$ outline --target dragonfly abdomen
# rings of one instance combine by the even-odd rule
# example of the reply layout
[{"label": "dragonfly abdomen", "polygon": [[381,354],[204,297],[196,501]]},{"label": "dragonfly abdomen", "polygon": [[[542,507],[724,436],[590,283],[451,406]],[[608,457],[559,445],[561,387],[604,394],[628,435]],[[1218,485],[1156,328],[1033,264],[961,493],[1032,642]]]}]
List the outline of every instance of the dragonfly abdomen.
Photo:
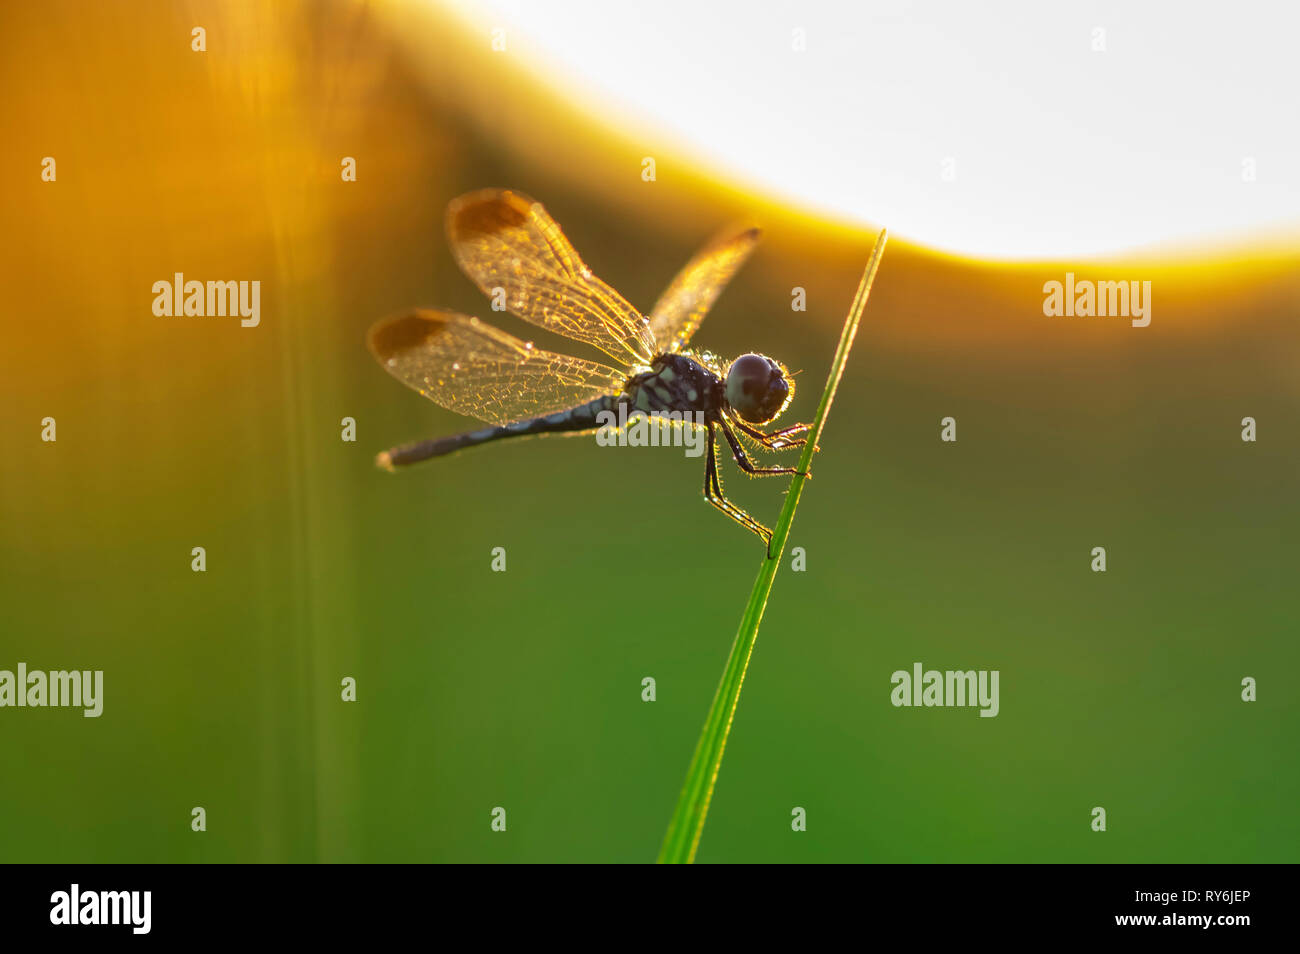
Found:
[{"label": "dragonfly abdomen", "polygon": [[548,433],[575,432],[593,430],[599,426],[598,415],[604,411],[616,410],[618,398],[610,394],[573,409],[499,426],[492,426],[445,437],[409,443],[381,453],[378,459],[380,465],[390,469],[453,453],[463,449],[503,438]]}]

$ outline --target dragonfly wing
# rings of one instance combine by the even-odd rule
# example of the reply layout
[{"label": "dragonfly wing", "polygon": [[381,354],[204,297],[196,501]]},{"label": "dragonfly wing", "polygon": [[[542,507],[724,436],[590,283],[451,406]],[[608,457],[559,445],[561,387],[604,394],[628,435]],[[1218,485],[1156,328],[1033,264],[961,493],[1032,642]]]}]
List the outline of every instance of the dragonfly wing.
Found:
[{"label": "dragonfly wing", "polygon": [[489,298],[503,290],[505,307],[514,314],[541,327],[598,348],[628,366],[647,365],[657,350],[646,319],[612,288],[593,275],[544,208],[527,196],[507,190],[484,190],[463,196],[449,204],[447,226],[450,245],[460,267]]},{"label": "dragonfly wing", "polygon": [[623,389],[627,376],[613,368],[598,363],[539,349],[478,319],[451,312],[420,309],[381,321],[370,329],[367,344],[379,362],[392,376],[445,408],[498,425],[566,410]]},{"label": "dragonfly wing", "polygon": [[676,352],[686,346],[718,296],[751,254],[761,235],[757,228],[731,229],[720,235],[693,258],[677,275],[656,303],[650,318],[651,331],[662,350]]}]

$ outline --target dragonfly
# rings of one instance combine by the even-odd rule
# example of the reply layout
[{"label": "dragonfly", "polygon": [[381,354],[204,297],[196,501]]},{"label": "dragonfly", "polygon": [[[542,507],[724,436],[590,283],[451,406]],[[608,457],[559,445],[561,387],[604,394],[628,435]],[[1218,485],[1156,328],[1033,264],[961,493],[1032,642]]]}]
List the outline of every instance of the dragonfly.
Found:
[{"label": "dragonfly", "polygon": [[762,466],[752,459],[739,434],[770,452],[803,447],[811,425],[800,423],[767,432],[794,396],[794,379],[784,365],[762,354],[746,353],[727,363],[711,353],[687,347],[718,296],[749,257],[761,235],[755,227],[733,227],[713,239],[680,270],[646,317],[591,271],[541,204],[517,191],[490,189],[469,193],[449,203],[446,226],[450,247],[461,270],[498,306],[535,325],[604,352],[617,366],[541,349],[475,317],[446,310],[415,309],[378,322],[368,331],[368,349],[391,376],[448,410],[479,419],[489,426],[453,435],[408,443],[379,453],[376,464],[390,470],[505,438],[539,434],[592,432],[601,428],[602,412],[648,415],[682,411],[687,425],[707,428],[703,496],[717,509],[770,544],[772,531],[724,496],[718,465],[720,433],[741,471],[753,477],[802,473],[792,466]]}]

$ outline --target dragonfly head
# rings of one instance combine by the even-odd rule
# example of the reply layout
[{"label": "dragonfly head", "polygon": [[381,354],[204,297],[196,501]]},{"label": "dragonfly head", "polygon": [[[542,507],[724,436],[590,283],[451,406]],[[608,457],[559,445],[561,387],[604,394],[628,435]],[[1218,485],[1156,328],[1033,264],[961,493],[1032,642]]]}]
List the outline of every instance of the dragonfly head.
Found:
[{"label": "dragonfly head", "polygon": [[751,353],[740,356],[732,363],[726,375],[725,396],[727,403],[738,416],[752,424],[765,424],[774,420],[782,413],[793,395],[793,379],[781,364],[765,356]]}]

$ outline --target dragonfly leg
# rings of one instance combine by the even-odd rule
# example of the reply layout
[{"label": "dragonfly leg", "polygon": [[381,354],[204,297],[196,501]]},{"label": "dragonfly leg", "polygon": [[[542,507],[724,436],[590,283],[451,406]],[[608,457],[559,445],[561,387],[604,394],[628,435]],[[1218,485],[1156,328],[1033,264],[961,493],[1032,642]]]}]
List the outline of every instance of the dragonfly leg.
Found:
[{"label": "dragonfly leg", "polygon": [[775,450],[803,447],[807,441],[796,436],[807,432],[812,428],[811,424],[800,423],[774,431],[767,434],[737,418],[732,418],[732,423],[742,431],[768,449]]},{"label": "dragonfly leg", "polygon": [[739,440],[726,422],[720,422],[719,425],[730,446],[737,464],[746,473],[752,476],[767,476],[799,474],[808,478],[812,475],[800,471],[795,467],[791,466],[769,467],[759,467],[750,460]]},{"label": "dragonfly leg", "polygon": [[764,435],[764,442],[778,442],[780,446],[800,446],[807,442],[797,437],[806,433],[813,428],[811,423],[798,423],[777,430]]},{"label": "dragonfly leg", "polygon": [[708,450],[704,486],[704,495],[707,501],[739,524],[758,535],[770,549],[772,532],[726,498],[723,493],[717,467],[716,452],[716,440],[712,425],[709,426]]}]

